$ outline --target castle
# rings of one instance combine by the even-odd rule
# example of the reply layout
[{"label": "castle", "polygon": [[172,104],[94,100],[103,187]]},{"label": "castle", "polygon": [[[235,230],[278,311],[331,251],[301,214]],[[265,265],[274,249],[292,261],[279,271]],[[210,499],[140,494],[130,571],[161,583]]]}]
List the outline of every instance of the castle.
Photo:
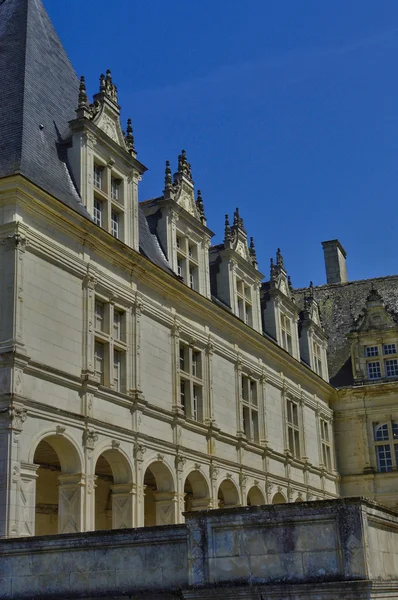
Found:
[{"label": "castle", "polygon": [[398,276],[348,282],[343,247],[338,240],[324,242],[327,285],[293,290],[280,249],[265,276],[259,269],[260,258],[244,226],[244,207],[225,219],[224,243],[213,246],[204,200],[195,189],[187,154],[183,149],[174,167],[167,162],[163,190],[154,200],[138,201],[139,182],[147,169],[138,159],[131,119],[121,125],[117,89],[109,70],[102,77],[94,99],[88,98],[84,77],[78,79],[40,0],[7,0],[0,4],[0,251],[1,286],[0,305],[0,537],[7,538],[184,523],[185,511],[324,500],[360,494],[390,507],[398,506]]}]

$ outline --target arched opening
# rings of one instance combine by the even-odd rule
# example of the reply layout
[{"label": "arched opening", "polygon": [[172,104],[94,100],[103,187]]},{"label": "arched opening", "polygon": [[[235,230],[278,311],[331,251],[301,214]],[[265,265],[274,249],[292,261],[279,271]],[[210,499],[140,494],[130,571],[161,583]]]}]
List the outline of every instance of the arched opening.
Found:
[{"label": "arched opening", "polygon": [[166,465],[162,461],[158,461],[151,464],[146,470],[144,478],[145,495],[144,500],[144,525],[149,526],[175,524],[175,510],[176,502],[174,484],[172,474]]},{"label": "arched opening", "polygon": [[283,504],[287,502],[285,498],[282,493],[278,492],[274,495],[274,496],[272,500],[272,504]]},{"label": "arched opening", "polygon": [[132,484],[132,475],[130,467],[125,457],[118,450],[106,450],[97,459],[95,470],[95,529],[99,530],[120,529],[133,527]]},{"label": "arched opening", "polygon": [[36,448],[33,461],[38,467],[36,484],[35,535],[51,535],[61,533],[72,533],[81,531],[82,509],[81,465],[77,450],[66,438],[55,435],[43,439]]},{"label": "arched opening", "polygon": [[261,491],[257,486],[253,486],[249,491],[247,497],[247,505],[250,506],[256,506],[263,505],[265,504],[265,500],[263,495]]},{"label": "arched opening", "polygon": [[190,473],[185,480],[184,491],[185,502],[184,507],[185,512],[203,510],[209,509],[210,501],[209,488],[205,478],[198,470],[195,470]]},{"label": "arched opening", "polygon": [[238,490],[231,480],[227,479],[222,482],[219,487],[218,494],[218,500],[219,508],[230,508],[240,506]]}]

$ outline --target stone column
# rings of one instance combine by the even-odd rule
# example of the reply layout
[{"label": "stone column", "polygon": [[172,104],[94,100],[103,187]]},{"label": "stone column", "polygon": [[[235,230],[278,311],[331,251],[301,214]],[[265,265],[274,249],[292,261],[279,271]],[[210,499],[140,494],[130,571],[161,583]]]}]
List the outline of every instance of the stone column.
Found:
[{"label": "stone column", "polygon": [[59,476],[59,502],[58,533],[75,533],[83,531],[83,516],[84,482],[82,474],[65,474]]},{"label": "stone column", "polygon": [[156,507],[156,525],[166,525],[175,524],[177,521],[176,517],[176,513],[177,501],[175,492],[154,492]]},{"label": "stone column", "polygon": [[111,486],[112,494],[112,529],[116,529],[133,528],[135,524],[134,521],[135,487],[133,483],[128,483],[126,484],[119,484]]}]

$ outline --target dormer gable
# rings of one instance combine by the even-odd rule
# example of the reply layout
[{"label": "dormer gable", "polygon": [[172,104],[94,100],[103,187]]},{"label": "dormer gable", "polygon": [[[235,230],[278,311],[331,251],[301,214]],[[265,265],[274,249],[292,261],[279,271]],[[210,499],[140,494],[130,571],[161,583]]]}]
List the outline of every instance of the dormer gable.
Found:
[{"label": "dormer gable", "polygon": [[95,223],[123,242],[138,250],[139,246],[138,221],[138,183],[146,168],[137,159],[131,119],[128,118],[126,132],[123,132],[120,121],[120,107],[118,103],[118,92],[109,69],[105,75],[100,76],[99,92],[94,95],[93,102],[89,103],[84,76],[80,82],[75,119],[69,123],[72,134],[68,152],[68,158],[83,202]]},{"label": "dormer gable", "polygon": [[300,313],[299,322],[299,335],[300,357],[305,362],[320,376],[327,381],[328,377],[327,352],[327,337],[323,329],[320,315],[319,306],[314,296],[314,289],[311,281],[308,292],[304,297],[303,309]]},{"label": "dormer gable", "polygon": [[170,266],[183,282],[196,291],[210,298],[209,255],[210,240],[214,234],[207,227],[202,194],[198,189],[196,198],[191,166],[187,159],[186,151],[182,150],[178,158],[177,171],[172,175],[170,162],[166,160],[165,177],[163,195],[152,200],[142,202],[141,206],[149,223],[152,233],[156,235]]},{"label": "dormer gable", "polygon": [[386,306],[378,290],[372,287],[367,297],[364,308],[354,321],[353,327],[348,337],[350,344],[353,374],[355,383],[377,383],[398,379],[398,315]]},{"label": "dormer gable", "polygon": [[276,254],[276,259],[270,258],[270,279],[262,285],[261,296],[261,301],[264,330],[276,340],[278,344],[298,360],[300,356],[298,333],[298,325],[299,309],[294,300],[292,293],[292,286],[290,278],[287,273],[283,257],[279,247]]},{"label": "dormer gable", "polygon": [[225,304],[230,307],[233,313],[249,325],[258,331],[262,331],[259,290],[263,276],[259,271],[253,237],[249,244],[243,220],[237,207],[234,213],[234,217],[232,227],[227,214],[225,218],[224,243],[211,247],[210,252],[210,266],[212,293]]}]

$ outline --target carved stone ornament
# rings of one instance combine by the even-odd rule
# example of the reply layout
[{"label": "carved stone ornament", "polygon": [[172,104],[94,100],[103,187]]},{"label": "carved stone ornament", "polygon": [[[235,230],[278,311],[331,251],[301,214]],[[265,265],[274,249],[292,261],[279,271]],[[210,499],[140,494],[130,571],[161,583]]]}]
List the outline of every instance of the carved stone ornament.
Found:
[{"label": "carved stone ornament", "polygon": [[176,467],[179,472],[182,472],[184,469],[186,462],[186,458],[182,456],[176,456],[175,463],[176,461]]},{"label": "carved stone ornament", "polygon": [[159,453],[158,452],[156,459],[157,457],[157,461],[162,462],[163,462],[165,457],[164,456],[163,454]]},{"label": "carved stone ornament", "polygon": [[98,434],[93,430],[85,430],[83,434],[83,444],[85,448],[92,451],[95,447],[95,445],[98,440]]},{"label": "carved stone ornament", "polygon": [[56,431],[57,435],[63,435],[65,433],[66,429],[64,426],[58,425],[57,424]]},{"label": "carved stone ornament", "polygon": [[136,460],[142,462],[144,459],[144,454],[146,453],[147,449],[144,445],[140,444],[136,444],[135,451]]},{"label": "carved stone ornament", "polygon": [[212,465],[210,465],[210,477],[212,480],[216,480],[217,479],[219,474],[219,468]]},{"label": "carved stone ornament", "polygon": [[27,243],[28,243],[26,237],[22,234],[17,232],[10,235],[1,242],[5,247],[6,250],[17,249],[23,252],[25,251]]},{"label": "carved stone ornament", "polygon": [[112,448],[117,450],[118,449],[120,448],[120,441],[118,440],[112,440]]},{"label": "carved stone ornament", "polygon": [[9,426],[12,430],[21,432],[23,430],[23,426],[27,418],[27,409],[20,407],[12,406],[9,411],[9,414],[11,421]]}]

